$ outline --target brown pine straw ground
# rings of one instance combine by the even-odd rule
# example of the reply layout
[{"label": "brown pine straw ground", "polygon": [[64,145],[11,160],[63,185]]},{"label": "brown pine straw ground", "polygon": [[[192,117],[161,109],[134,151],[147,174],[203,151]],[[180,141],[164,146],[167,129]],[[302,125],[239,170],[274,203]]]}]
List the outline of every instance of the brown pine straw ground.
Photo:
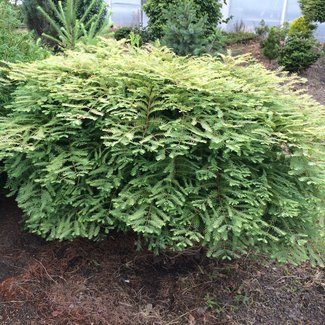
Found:
[{"label": "brown pine straw ground", "polygon": [[[325,325],[325,270],[304,265],[299,267],[282,266],[261,258],[257,260],[250,256],[231,262],[222,262],[206,258],[197,250],[184,255],[155,257],[152,253],[146,251],[136,252],[134,245],[134,238],[132,234],[113,234],[102,242],[92,242],[84,240],[76,240],[72,242],[47,242],[33,235],[25,233],[21,230],[21,213],[14,201],[6,198],[3,194],[0,198],[0,325],[174,325],[217,325],[221,324],[238,325]],[[309,80],[308,89],[318,100],[325,104],[324,80],[325,76],[325,66],[321,61],[304,74]],[[241,45],[240,51],[244,52],[251,51],[257,59],[260,55],[257,44]],[[266,66],[270,63],[262,60]]]},{"label": "brown pine straw ground", "polygon": [[154,325],[245,324],[325,324],[325,272],[321,268],[282,266],[264,261],[258,263],[249,257],[233,262],[220,262],[205,258],[198,252],[193,252],[189,255],[155,257],[147,251],[137,252],[134,247],[133,235],[113,234],[106,241],[94,242],[79,240],[72,242],[46,242],[33,235],[23,233],[20,228],[21,213],[13,201],[2,197],[0,206],[0,325],[33,325],[40,324],[49,325],[110,324],[137,325],[150,324]]}]

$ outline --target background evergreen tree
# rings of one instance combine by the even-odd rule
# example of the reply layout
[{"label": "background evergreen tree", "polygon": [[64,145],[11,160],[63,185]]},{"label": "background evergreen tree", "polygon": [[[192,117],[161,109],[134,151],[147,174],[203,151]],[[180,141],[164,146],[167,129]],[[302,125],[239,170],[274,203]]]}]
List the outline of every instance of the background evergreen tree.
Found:
[{"label": "background evergreen tree", "polygon": [[[51,17],[55,17],[53,10],[52,10],[48,0],[23,0],[23,9],[24,19],[26,24],[29,29],[35,32],[36,36],[40,37],[44,33],[45,33],[54,37],[57,37],[57,32],[51,25],[47,19],[37,10],[37,6],[43,8],[46,13]],[[77,19],[81,19],[81,18],[86,11],[90,4],[91,4],[92,0],[78,0]],[[92,16],[93,16],[99,12],[104,0],[96,0],[94,5],[88,14],[86,20],[90,20]],[[99,28],[105,23],[105,19],[107,15],[107,8],[101,15],[100,23],[97,28]],[[54,3],[57,4],[59,0],[53,0]],[[63,6],[65,1],[62,1]]]},{"label": "background evergreen tree", "polygon": [[197,19],[197,7],[192,0],[183,0],[176,4],[171,4],[165,12],[166,25],[163,31],[165,33],[161,43],[172,49],[177,55],[200,55],[209,51],[209,41],[206,37],[207,29],[207,15]]},{"label": "background evergreen tree", "polygon": [[323,0],[299,0],[299,3],[301,7],[303,14],[308,20],[321,23],[325,22],[325,1]]},{"label": "background evergreen tree", "polygon": [[[166,24],[167,18],[164,14],[168,7],[173,4],[178,5],[180,1],[178,0],[147,0],[147,1],[143,8],[145,12],[149,18],[148,28],[150,31],[150,33],[154,39],[161,38],[163,35],[163,29]],[[222,5],[227,1],[213,0],[192,0],[196,5],[198,9],[196,13],[198,19],[202,18],[206,16],[207,22],[212,30],[220,23],[222,19],[222,15],[221,11]]]},{"label": "background evergreen tree", "polygon": [[75,48],[76,44],[81,41],[85,43],[92,43],[98,34],[102,33],[109,25],[109,20],[107,19],[102,22],[102,16],[106,9],[106,5],[104,2],[99,9],[98,13],[90,17],[89,13],[93,8],[96,3],[96,0],[92,0],[79,20],[78,17],[78,0],[66,0],[63,6],[60,0],[57,6],[52,0],[48,0],[50,7],[53,12],[53,16],[50,16],[42,7],[38,7],[37,9],[49,23],[55,32],[55,35],[51,34],[43,33],[42,36],[51,41],[61,49],[71,49]]}]

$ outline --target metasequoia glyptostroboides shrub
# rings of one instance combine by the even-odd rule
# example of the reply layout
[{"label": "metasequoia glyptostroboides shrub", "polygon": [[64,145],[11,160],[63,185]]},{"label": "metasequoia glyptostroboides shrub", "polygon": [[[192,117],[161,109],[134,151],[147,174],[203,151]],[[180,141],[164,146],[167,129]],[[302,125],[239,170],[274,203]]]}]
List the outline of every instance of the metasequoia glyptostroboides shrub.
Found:
[{"label": "metasequoia glyptostroboides shrub", "polygon": [[152,250],[167,249],[182,250],[192,245],[201,245],[207,248],[208,255],[216,257],[236,257],[252,249],[258,252],[266,252],[281,260],[300,261],[316,256],[313,252],[313,239],[319,238],[323,230],[322,225],[321,193],[324,185],[324,173],[322,151],[324,116],[323,108],[306,95],[292,90],[297,82],[294,78],[268,71],[248,57],[224,57],[222,62],[210,57],[178,57],[164,48],[149,47],[142,49],[127,48],[124,44],[107,39],[96,46],[84,46],[77,51],[29,64],[11,64],[7,82],[15,87],[13,99],[0,123],[0,152],[8,178],[8,187],[17,198],[17,202],[24,212],[26,229],[49,239],[97,238],[113,229],[134,231]]}]

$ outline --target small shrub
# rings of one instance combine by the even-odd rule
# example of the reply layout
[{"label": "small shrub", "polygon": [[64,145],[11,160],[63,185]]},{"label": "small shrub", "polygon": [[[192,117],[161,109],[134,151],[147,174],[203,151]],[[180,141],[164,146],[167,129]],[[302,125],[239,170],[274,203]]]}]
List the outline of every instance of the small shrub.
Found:
[{"label": "small shrub", "polygon": [[283,44],[284,43],[289,31],[289,23],[285,23],[281,26],[274,26],[270,28],[267,36],[264,42],[261,42],[263,55],[270,60],[273,60],[279,57],[280,50]]},{"label": "small shrub", "polygon": [[136,28],[132,31],[134,31],[134,33],[139,34],[141,38],[140,43],[141,45],[146,44],[151,42],[154,41],[153,35],[151,34],[149,29],[145,27],[141,27],[143,28]]},{"label": "small shrub", "polygon": [[131,27],[120,27],[122,28],[118,28],[114,33],[114,37],[116,40],[129,39],[130,32],[131,33],[134,29]]},{"label": "small shrub", "polygon": [[270,60],[272,60],[276,59],[279,55],[281,43],[281,36],[279,31],[279,27],[275,26],[273,26],[270,30],[268,34],[268,36],[264,42],[262,50],[263,55]]},{"label": "small shrub", "polygon": [[258,36],[262,36],[268,33],[269,29],[269,27],[266,23],[264,19],[262,19],[259,23],[259,24],[256,28],[255,26],[255,31]]},{"label": "small shrub", "polygon": [[314,241],[324,233],[324,209],[322,202],[324,191],[324,108],[308,97],[293,90],[298,80],[285,74],[274,73],[255,63],[248,57],[223,57],[223,62],[212,57],[178,57],[166,49],[149,46],[133,51],[113,40],[102,40],[95,46],[80,45],[77,51],[67,51],[64,56],[56,56],[30,64],[13,64],[8,68],[9,82],[15,89],[8,116],[0,118],[0,154],[8,180],[7,186],[24,212],[26,229],[49,239],[98,238],[114,229],[135,232],[141,241],[157,252],[163,249],[182,250],[193,245],[201,245],[207,248],[208,255],[220,258],[235,258],[248,251],[265,252],[282,261],[301,262],[313,257]]},{"label": "small shrub", "polygon": [[278,63],[282,66],[288,71],[293,72],[299,72],[306,69],[316,62],[320,55],[320,48],[319,44],[315,39],[311,38],[306,38],[299,35],[291,35],[287,39],[283,48],[280,52]]},{"label": "small shrub", "polygon": [[290,36],[299,34],[302,37],[308,38],[313,36],[313,31],[315,30],[316,26],[308,21],[306,20],[304,16],[301,16],[293,21],[289,29],[289,33],[288,33]]},{"label": "small shrub", "polygon": [[[143,7],[145,12],[149,18],[148,27],[153,40],[162,38],[164,34],[163,31],[166,25],[167,18],[164,13],[170,5],[176,5],[180,2],[177,0],[147,0]],[[211,28],[212,34],[217,25],[221,22],[222,18],[221,10],[222,6],[225,1],[213,0],[193,0],[197,7],[197,18],[198,20],[206,16],[208,26]]]},{"label": "small shrub", "polygon": [[325,22],[325,1],[323,0],[299,0],[300,5],[303,13],[304,15],[309,21],[313,22],[317,22],[321,23]]},{"label": "small shrub", "polygon": [[200,55],[209,52],[212,41],[206,37],[207,33],[207,17],[205,16],[197,20],[197,8],[195,4],[192,0],[182,0],[175,4],[171,4],[164,13],[166,21],[166,24],[163,30],[164,36],[162,40],[162,44],[167,46],[172,49],[177,55]]},{"label": "small shrub", "polygon": [[265,40],[266,40],[269,33],[270,27],[266,24],[264,20],[261,20],[259,24],[260,25],[255,28],[255,34],[256,32],[258,39],[259,37],[261,47],[265,46],[264,45]]}]

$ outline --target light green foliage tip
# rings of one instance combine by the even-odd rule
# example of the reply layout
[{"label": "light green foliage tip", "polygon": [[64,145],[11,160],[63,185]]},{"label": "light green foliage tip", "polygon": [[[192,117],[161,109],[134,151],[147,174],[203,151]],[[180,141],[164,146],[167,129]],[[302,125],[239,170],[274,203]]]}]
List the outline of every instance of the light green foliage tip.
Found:
[{"label": "light green foliage tip", "polygon": [[306,17],[303,16],[299,17],[294,20],[293,21],[289,29],[289,33],[288,31],[289,36],[295,36],[297,35],[301,37],[310,38],[313,36],[313,31],[315,30],[316,26],[305,18]]},{"label": "light green foliage tip", "polygon": [[8,179],[8,187],[17,197],[17,202],[25,214],[25,223],[28,230],[52,240],[72,239],[76,237],[97,238],[113,229],[134,231],[154,252],[163,249],[182,250],[193,245],[201,245],[207,248],[209,257],[233,258],[253,249],[257,252],[265,252],[282,261],[300,262],[308,259],[317,260],[313,240],[321,238],[324,231],[324,212],[321,203],[324,186],[324,108],[303,93],[291,90],[298,81],[284,74],[278,75],[253,62],[250,57],[224,57],[222,62],[210,57],[179,58],[165,48],[135,48],[110,40],[103,41],[98,46],[83,46],[77,51],[30,64],[11,65],[8,82],[16,87],[12,101],[0,123],[0,153]]}]

